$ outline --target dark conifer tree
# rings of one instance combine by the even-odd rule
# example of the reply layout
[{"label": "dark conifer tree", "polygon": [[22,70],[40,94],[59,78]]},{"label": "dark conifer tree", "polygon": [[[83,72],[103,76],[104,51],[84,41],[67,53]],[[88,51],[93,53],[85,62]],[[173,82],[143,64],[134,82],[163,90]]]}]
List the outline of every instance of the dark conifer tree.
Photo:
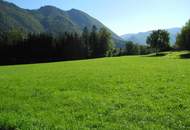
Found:
[{"label": "dark conifer tree", "polygon": [[82,37],[82,42],[84,49],[84,57],[86,58],[90,57],[90,41],[89,43],[90,36],[89,38],[90,35],[87,27],[86,26],[83,30]]},{"label": "dark conifer tree", "polygon": [[90,56],[92,57],[96,57],[98,48],[97,44],[98,46],[98,35],[96,26],[93,26],[90,34],[90,41],[89,39],[90,43],[89,46],[90,44]]}]

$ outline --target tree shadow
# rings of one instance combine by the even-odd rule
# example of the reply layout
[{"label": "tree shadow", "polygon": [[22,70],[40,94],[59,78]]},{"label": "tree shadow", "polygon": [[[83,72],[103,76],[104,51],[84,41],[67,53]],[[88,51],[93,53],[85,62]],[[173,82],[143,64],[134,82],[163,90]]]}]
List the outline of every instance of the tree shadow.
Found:
[{"label": "tree shadow", "polygon": [[185,53],[187,54],[181,54],[180,57],[182,59],[190,59],[190,53]]},{"label": "tree shadow", "polygon": [[0,128],[0,130],[16,130],[16,127],[12,126],[5,126],[1,125]]},{"label": "tree shadow", "polygon": [[156,54],[148,55],[145,57],[162,57],[167,55],[169,53],[160,53]]}]

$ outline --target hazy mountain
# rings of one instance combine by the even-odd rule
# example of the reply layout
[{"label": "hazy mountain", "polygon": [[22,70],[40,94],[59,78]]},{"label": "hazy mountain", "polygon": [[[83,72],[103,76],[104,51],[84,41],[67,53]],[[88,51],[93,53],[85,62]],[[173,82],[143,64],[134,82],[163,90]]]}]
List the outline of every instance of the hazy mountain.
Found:
[{"label": "hazy mountain", "polygon": [[[123,38],[125,40],[132,41],[139,44],[146,44],[146,38],[150,35],[151,31],[147,31],[149,32],[141,32],[134,34],[126,34],[121,36],[121,38]],[[175,43],[177,34],[178,33],[181,31],[181,28],[169,28],[171,29],[166,29],[170,34],[170,43],[173,44]]]},{"label": "hazy mountain", "polygon": [[[64,11],[55,7],[51,6],[46,6],[42,7],[39,9],[35,10],[31,10],[23,9],[19,7],[12,3],[7,2],[0,0],[0,30],[6,31],[11,29],[12,28],[18,28],[23,30],[27,32],[50,32],[55,35],[63,33],[67,31],[68,32],[76,32],[81,33],[83,29],[86,25],[90,30],[93,25],[94,25],[99,29],[106,26],[94,18],[83,12],[75,9],[72,9],[68,11]],[[118,42],[122,42],[122,39],[113,32],[112,31],[108,29],[111,33],[114,40]]]}]

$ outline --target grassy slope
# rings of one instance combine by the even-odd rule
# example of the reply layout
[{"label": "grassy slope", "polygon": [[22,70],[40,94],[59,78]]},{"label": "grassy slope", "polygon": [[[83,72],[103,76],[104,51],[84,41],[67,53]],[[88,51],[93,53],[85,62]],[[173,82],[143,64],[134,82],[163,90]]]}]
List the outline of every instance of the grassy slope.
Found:
[{"label": "grassy slope", "polygon": [[135,57],[106,58],[93,60],[66,62],[44,64],[24,65],[0,67],[0,128],[11,127],[16,127],[25,130],[30,128],[35,130],[52,129],[65,129],[70,130],[75,129],[85,130],[94,128],[99,130],[104,129],[110,130],[119,129],[181,129],[190,128],[190,85],[190,60],[184,59],[170,58],[173,54],[163,57]]}]

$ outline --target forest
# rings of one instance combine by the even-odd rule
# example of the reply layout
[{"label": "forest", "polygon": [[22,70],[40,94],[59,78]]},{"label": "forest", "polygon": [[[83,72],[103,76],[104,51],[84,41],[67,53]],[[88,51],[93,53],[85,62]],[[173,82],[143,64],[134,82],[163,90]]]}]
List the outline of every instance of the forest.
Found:
[{"label": "forest", "polygon": [[153,31],[147,39],[147,45],[140,45],[131,41],[126,41],[124,48],[116,48],[114,42],[111,37],[111,35],[106,28],[97,29],[95,25],[89,30],[86,26],[83,30],[82,34],[65,32],[65,33],[58,35],[60,36],[55,36],[50,33],[28,33],[24,32],[20,29],[13,29],[9,31],[5,32],[1,31],[0,34],[0,56],[1,60],[0,63],[1,65],[10,64],[36,63],[41,62],[61,61],[82,59],[86,59],[112,56],[135,55],[143,55],[147,54],[154,53],[158,54],[159,52],[177,50],[190,50],[190,21],[188,21],[182,29],[181,33],[177,35],[176,43],[173,47],[169,43],[169,33],[165,30],[157,30]]},{"label": "forest", "polygon": [[100,57],[111,56],[113,45],[111,38],[111,34],[104,28],[97,30],[96,26],[93,26],[90,32],[85,26],[83,33],[80,35],[76,33],[70,33],[66,32],[55,37],[50,33],[29,33],[27,34],[15,29],[7,32],[0,32],[0,57],[1,59],[0,64],[15,64],[30,63],[43,62],[54,61],[71,60],[80,59],[95,58]]}]

